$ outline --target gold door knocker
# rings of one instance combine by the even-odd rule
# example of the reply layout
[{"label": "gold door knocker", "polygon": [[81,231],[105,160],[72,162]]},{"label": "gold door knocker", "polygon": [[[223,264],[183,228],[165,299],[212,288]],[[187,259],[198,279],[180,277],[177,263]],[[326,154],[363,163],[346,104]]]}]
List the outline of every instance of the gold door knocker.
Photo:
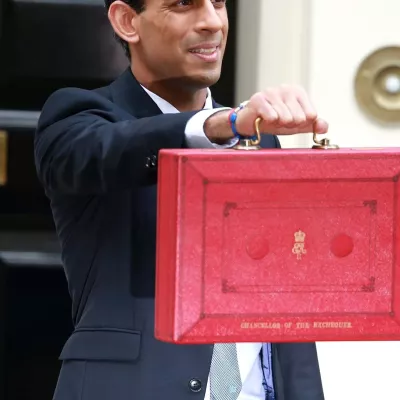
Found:
[{"label": "gold door knocker", "polygon": [[7,133],[4,131],[0,131],[0,186],[5,186],[7,183],[7,168],[8,162],[7,155],[8,151],[7,146]]},{"label": "gold door knocker", "polygon": [[365,115],[380,123],[389,124],[400,124],[400,46],[388,46],[376,49],[362,60],[358,68],[354,81],[355,98],[358,105]]}]

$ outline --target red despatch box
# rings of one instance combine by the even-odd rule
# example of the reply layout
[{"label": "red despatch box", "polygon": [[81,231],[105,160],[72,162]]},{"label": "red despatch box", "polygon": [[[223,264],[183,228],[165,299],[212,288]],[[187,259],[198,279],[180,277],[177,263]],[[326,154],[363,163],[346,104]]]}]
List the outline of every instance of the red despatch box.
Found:
[{"label": "red despatch box", "polygon": [[399,197],[400,149],[385,149],[293,150],[275,149],[252,151],[228,150],[162,150],[159,158],[156,307],[155,322],[155,335],[158,340],[177,343],[338,341],[347,340],[400,340],[400,298],[399,235],[400,222]]}]

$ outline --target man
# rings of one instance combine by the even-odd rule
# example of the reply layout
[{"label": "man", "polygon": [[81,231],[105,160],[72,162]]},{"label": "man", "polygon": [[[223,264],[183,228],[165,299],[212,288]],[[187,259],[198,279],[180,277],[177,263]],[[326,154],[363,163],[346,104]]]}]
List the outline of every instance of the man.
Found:
[{"label": "man", "polygon": [[[182,400],[197,399],[202,400],[237,399],[320,400],[324,399],[314,344],[289,344],[247,343],[230,346],[217,345],[181,346],[163,343],[154,339],[154,311],[157,154],[160,149],[169,148],[233,146],[239,135],[253,136],[256,117],[262,117],[261,131],[282,134],[309,132],[326,133],[328,124],[319,118],[305,92],[297,87],[282,86],[257,93],[235,113],[214,103],[209,88],[219,80],[228,31],[226,4],[224,0],[106,0],[109,20],[131,59],[131,67],[109,86],[92,91],[69,88],[55,92],[44,106],[35,138],[35,158],[38,175],[50,200],[62,250],[62,257],[71,296],[75,329],[61,353],[62,366],[54,400],[142,400],[165,399]],[[263,134],[262,145],[269,148],[279,147],[277,136]],[[225,361],[218,369],[218,356]]]}]

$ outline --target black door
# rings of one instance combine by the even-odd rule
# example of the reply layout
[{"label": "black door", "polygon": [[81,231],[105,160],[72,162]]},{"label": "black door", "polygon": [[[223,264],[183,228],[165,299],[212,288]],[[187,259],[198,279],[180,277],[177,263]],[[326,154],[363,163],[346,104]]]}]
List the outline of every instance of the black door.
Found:
[{"label": "black door", "polygon": [[[127,67],[128,63],[122,50],[114,38],[107,20],[102,0],[31,0],[0,0],[0,399],[11,400],[28,400],[51,399],[55,387],[60,366],[58,359],[61,350],[72,329],[69,293],[63,272],[48,201],[37,181],[33,159],[33,136],[39,114],[45,100],[56,89],[67,86],[94,88],[108,83]],[[221,80],[212,90],[217,101],[228,106],[233,105],[235,84],[236,1],[230,0],[228,4],[231,30]]]}]

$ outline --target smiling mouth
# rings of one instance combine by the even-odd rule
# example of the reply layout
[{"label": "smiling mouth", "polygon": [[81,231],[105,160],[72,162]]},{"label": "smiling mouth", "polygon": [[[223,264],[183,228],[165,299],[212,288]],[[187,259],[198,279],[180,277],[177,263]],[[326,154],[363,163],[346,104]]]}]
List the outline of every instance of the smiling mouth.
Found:
[{"label": "smiling mouth", "polygon": [[213,46],[215,47],[210,47],[193,49],[189,50],[190,53],[198,58],[204,62],[210,63],[214,63],[218,61],[220,52],[219,51],[219,46]]},{"label": "smiling mouth", "polygon": [[218,47],[215,47],[211,48],[203,48],[190,50],[191,53],[198,54],[204,54],[209,55],[215,53],[217,51]]}]

